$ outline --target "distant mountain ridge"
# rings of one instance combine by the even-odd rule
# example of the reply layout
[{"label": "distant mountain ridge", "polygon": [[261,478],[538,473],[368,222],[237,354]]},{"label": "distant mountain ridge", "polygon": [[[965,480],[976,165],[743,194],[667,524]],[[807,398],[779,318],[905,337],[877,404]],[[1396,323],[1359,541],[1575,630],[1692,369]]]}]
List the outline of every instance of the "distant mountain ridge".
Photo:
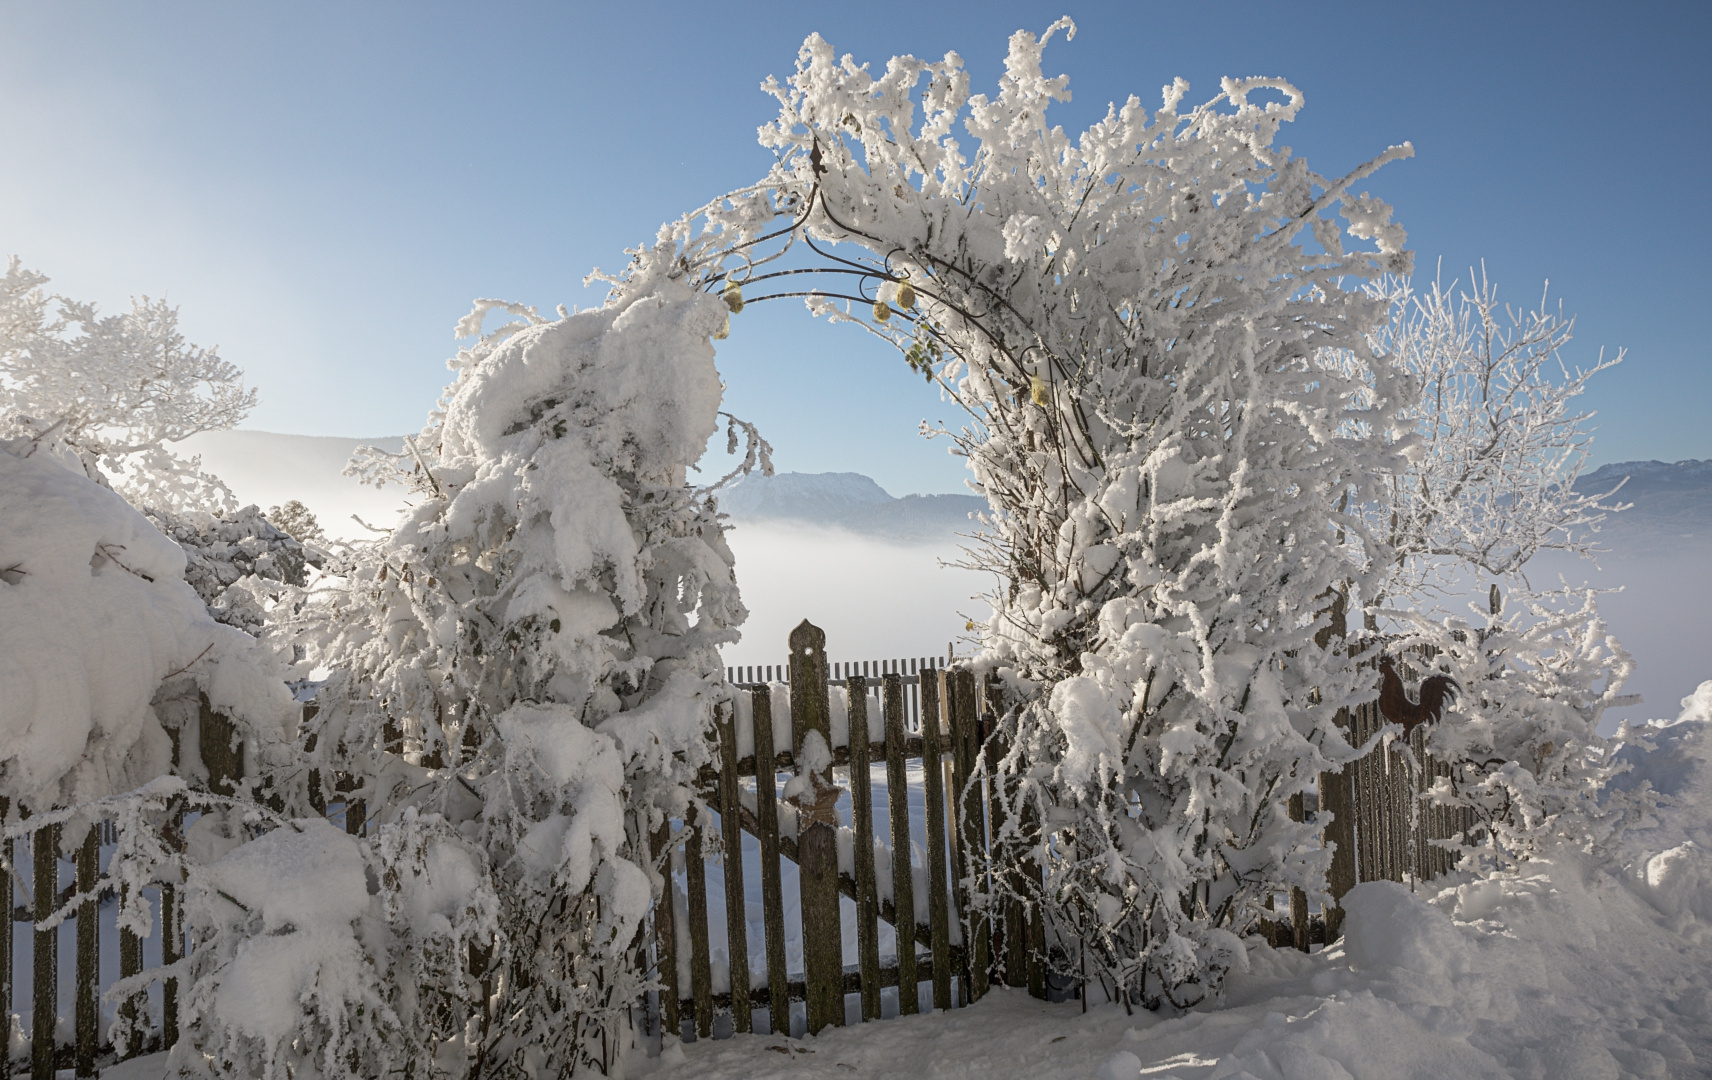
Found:
[{"label": "distant mountain ridge", "polygon": [[1580,477],[1575,486],[1582,493],[1601,494],[1628,478],[1611,502],[1633,504],[1629,509],[1608,516],[1599,533],[1614,542],[1641,541],[1649,545],[1712,539],[1712,460],[1689,459],[1672,463],[1653,460],[1607,464]]},{"label": "distant mountain ridge", "polygon": [[856,533],[889,539],[915,541],[941,539],[972,531],[979,526],[970,516],[987,508],[984,500],[974,496],[955,494],[892,496],[869,477],[856,473],[786,473],[765,477],[751,473],[721,494],[720,507],[737,522],[791,521],[837,527]]}]

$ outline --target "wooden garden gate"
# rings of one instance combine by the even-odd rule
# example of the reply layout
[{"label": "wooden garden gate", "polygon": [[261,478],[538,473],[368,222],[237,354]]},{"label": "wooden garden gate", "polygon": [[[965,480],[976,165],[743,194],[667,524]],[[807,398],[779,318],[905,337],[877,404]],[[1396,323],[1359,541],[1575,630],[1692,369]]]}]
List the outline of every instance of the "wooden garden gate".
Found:
[{"label": "wooden garden gate", "polygon": [[[789,1001],[802,1001],[808,1032],[846,1023],[846,994],[860,997],[852,1011],[864,1021],[882,1018],[884,990],[894,991],[896,1015],[914,1014],[924,1007],[919,985],[929,983],[932,1008],[958,1008],[982,997],[996,980],[1046,995],[1039,937],[1042,923],[1018,907],[994,927],[975,908],[973,891],[983,893],[991,793],[968,783],[993,721],[972,670],[942,666],[938,658],[828,666],[824,632],[805,621],[789,637],[789,746],[775,745],[773,685],[733,669],[733,681],[747,708],[722,708],[717,722],[718,766],[703,774],[709,805],[718,811],[719,823],[692,817],[676,835],[664,828],[654,838],[657,860],[677,835],[683,846],[669,858],[684,867],[685,903],[655,905],[662,1029],[681,1032],[689,1019],[698,1037],[713,1035],[716,1007],[729,1008],[733,1031],[753,1030],[753,1009],[766,1006],[774,1032],[790,1031]],[[729,989],[714,992],[703,847],[716,827],[723,850]],[[759,844],[766,975],[764,986],[750,985],[748,927],[741,913],[746,881],[741,849],[744,832]],[[800,896],[802,971],[788,971],[782,859],[796,864]],[[811,738],[831,749],[812,783],[794,782],[780,798],[777,774],[795,770]],[[910,796],[912,764],[920,763],[924,867],[913,866]],[[884,767],[887,835],[876,837],[872,771]],[[855,925],[855,963],[845,964],[842,898],[849,900]],[[893,928],[894,953],[882,962],[881,923]],[[842,693],[844,725],[836,731],[830,691]],[[848,799],[850,826],[843,826],[836,806]],[[677,932],[679,914],[688,917],[688,933]]]}]

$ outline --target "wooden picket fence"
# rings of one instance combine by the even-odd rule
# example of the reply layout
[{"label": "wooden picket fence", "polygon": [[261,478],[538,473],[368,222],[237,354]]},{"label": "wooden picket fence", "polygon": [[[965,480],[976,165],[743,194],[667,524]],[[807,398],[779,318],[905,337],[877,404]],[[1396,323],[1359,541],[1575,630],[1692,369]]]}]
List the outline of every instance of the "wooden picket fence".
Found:
[{"label": "wooden picket fence", "polygon": [[[763,1008],[771,1031],[792,1031],[791,1003],[801,1003],[803,1030],[969,1005],[999,984],[1047,997],[1046,944],[1040,913],[1010,901],[988,916],[988,841],[1004,823],[990,787],[970,784],[980,754],[996,755],[997,693],[948,657],[827,664],[824,633],[805,621],[791,636],[788,664],[728,670],[734,702],[718,711],[715,764],[702,773],[708,813],[665,825],[653,838],[655,855],[683,885],[682,901],[655,905],[652,956],[661,990],[648,1004],[654,1029],[699,1037],[754,1031]],[[0,895],[8,898],[13,932],[0,935],[0,1031],[14,1027],[14,970],[30,971],[29,1072],[32,1080],[53,1080],[60,1069],[94,1077],[98,1063],[171,1047],[178,1037],[178,987],[172,978],[116,1004],[139,1032],[127,1046],[108,1045],[100,1010],[104,988],[185,955],[183,918],[171,883],[152,889],[157,941],[102,925],[101,910],[118,898],[95,895],[101,848],[115,842],[111,822],[92,827],[72,851],[62,851],[59,824],[0,842]],[[1419,729],[1408,746],[1381,746],[1340,773],[1319,776],[1319,806],[1327,843],[1335,845],[1328,885],[1338,899],[1360,881],[1430,879],[1451,870],[1455,854],[1433,841],[1467,837],[1476,824],[1467,812],[1432,806],[1417,797],[1450,768],[1426,755]],[[1299,891],[1260,931],[1276,944],[1302,948],[1336,939],[1342,914],[1336,906],[1316,914]],[[229,723],[203,703],[198,736],[212,791],[229,794],[244,765]],[[751,976],[742,852],[746,834],[758,852],[765,976]],[[817,731],[832,752],[818,791],[782,799],[778,784],[795,771],[809,733]],[[74,965],[69,1016],[61,1009],[61,927],[41,930],[60,906],[81,895],[68,920]],[[1338,717],[1352,745],[1361,745],[1385,723],[1374,704]],[[793,971],[784,892],[787,863],[795,866],[801,917]],[[708,868],[716,851],[727,916],[721,929],[710,920]],[[344,807],[334,795],[326,810],[351,831],[362,831],[361,806]],[[716,989],[711,941],[723,931],[729,977]],[[873,772],[883,770],[885,829],[877,832]],[[854,921],[855,960],[845,964],[843,926]],[[31,853],[30,882],[16,874],[18,848]],[[0,1052],[0,1080],[24,1063]],[[901,947],[882,957],[882,924]],[[1297,795],[1289,812],[1303,821],[1310,805]],[[842,725],[830,692],[843,695]]]},{"label": "wooden picket fence", "polygon": [[[1358,883],[1373,881],[1428,881],[1452,870],[1458,857],[1440,841],[1468,842],[1480,827],[1471,809],[1438,806],[1419,797],[1452,772],[1449,764],[1435,759],[1425,748],[1426,728],[1417,726],[1407,742],[1383,743],[1339,772],[1318,775],[1316,820],[1327,821],[1322,836],[1334,852],[1327,876],[1328,891],[1338,901]],[[1315,914],[1301,890],[1293,890],[1289,898],[1289,919],[1263,921],[1259,931],[1277,946],[1291,946],[1307,952],[1313,945],[1336,941],[1343,913],[1336,905]],[[1337,723],[1352,746],[1361,747],[1387,724],[1376,701],[1339,713]],[[1306,799],[1298,794],[1290,799],[1288,809],[1293,820],[1305,821]]]}]

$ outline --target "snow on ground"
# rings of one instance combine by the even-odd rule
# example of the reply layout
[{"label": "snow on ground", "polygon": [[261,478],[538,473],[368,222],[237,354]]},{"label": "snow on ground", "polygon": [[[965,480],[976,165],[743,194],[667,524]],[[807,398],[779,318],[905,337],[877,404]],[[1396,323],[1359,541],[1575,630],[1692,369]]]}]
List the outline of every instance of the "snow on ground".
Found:
[{"label": "snow on ground", "polygon": [[1557,1080],[1712,1077],[1712,681],[1686,702],[1680,720],[1654,729],[1658,750],[1634,756],[1637,772],[1678,800],[1650,827],[1631,832],[1621,858],[1601,864],[1568,849],[1531,861],[1520,872],[1484,882],[1457,875],[1418,889],[1385,882],[1361,885],[1346,898],[1346,938],[1330,949],[1307,955],[1251,944],[1249,971],[1231,978],[1223,1003],[1184,1014],[1126,1012],[1118,1005],[1046,1004],[1017,991],[999,991],[968,1009],[823,1032],[819,1037],[754,1036],[676,1046],[632,1071],[662,1080],[967,1077],[1054,1080],[1396,1080],[1454,1078]]}]

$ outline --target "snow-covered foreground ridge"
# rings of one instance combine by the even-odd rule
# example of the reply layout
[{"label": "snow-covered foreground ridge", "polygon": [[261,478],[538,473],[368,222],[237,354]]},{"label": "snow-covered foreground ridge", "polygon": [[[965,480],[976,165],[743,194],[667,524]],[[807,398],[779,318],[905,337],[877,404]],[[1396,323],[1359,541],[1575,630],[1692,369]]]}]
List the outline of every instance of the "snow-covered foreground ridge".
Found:
[{"label": "snow-covered foreground ridge", "polygon": [[1019,991],[996,991],[968,1009],[827,1032],[801,1041],[762,1036],[685,1045],[636,1070],[659,1080],[976,1077],[1039,1080],[1219,1080],[1615,1080],[1620,1077],[1701,1078],[1712,1074],[1712,682],[1706,682],[1674,723],[1654,725],[1647,733],[1657,750],[1630,749],[1630,784],[1646,779],[1676,800],[1647,826],[1632,831],[1620,857],[1597,863],[1569,849],[1554,850],[1489,880],[1457,874],[1416,891],[1388,881],[1361,885],[1345,897],[1345,937],[1330,949],[1307,955],[1248,942],[1247,970],[1231,974],[1222,999],[1183,1013],[1126,1012],[1117,1004],[1039,1003]]}]

